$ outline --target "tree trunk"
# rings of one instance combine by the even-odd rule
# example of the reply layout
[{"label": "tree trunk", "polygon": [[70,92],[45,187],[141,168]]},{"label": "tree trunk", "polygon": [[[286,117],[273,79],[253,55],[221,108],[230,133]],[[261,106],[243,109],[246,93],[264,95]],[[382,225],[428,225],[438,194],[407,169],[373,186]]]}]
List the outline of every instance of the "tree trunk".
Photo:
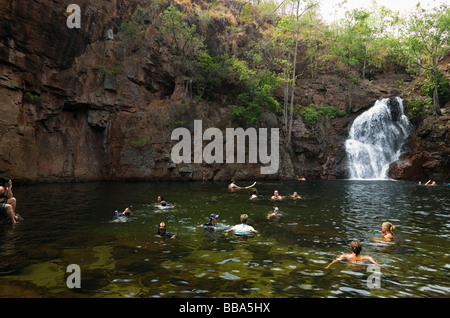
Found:
[{"label": "tree trunk", "polygon": [[299,32],[298,28],[299,10],[300,0],[297,1],[296,24],[297,29],[296,31],[295,48],[294,55],[293,70],[292,83],[292,87],[290,105],[290,111],[289,126],[287,140],[287,144],[290,144],[291,140],[292,127],[293,123],[293,112],[294,100],[294,96],[296,81],[296,64],[298,48],[298,36]]}]

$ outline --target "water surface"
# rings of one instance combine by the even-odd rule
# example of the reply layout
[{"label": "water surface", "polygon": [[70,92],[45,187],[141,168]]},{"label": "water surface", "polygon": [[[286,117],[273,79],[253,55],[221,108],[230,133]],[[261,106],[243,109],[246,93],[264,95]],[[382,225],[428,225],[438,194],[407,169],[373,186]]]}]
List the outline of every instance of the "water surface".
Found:
[{"label": "water surface", "polygon": [[[448,297],[450,293],[449,271],[450,267],[450,186],[425,187],[409,182],[340,180],[333,181],[259,182],[256,187],[261,196],[257,201],[249,201],[251,190],[228,192],[226,183],[120,183],[80,183],[15,186],[14,193],[18,201],[17,210],[26,220],[13,228],[6,222],[0,223],[0,297],[136,297],[157,298],[182,297]],[[344,262],[335,264],[329,269],[324,269],[327,264],[342,253],[349,253],[349,244],[356,238],[363,244],[363,253],[368,255],[397,275],[382,269],[381,289],[370,289],[367,284],[369,274],[365,266],[354,267]],[[261,234],[252,238],[240,238],[224,234],[225,229],[238,223],[241,213],[249,214],[249,223]],[[398,227],[395,242],[377,242],[372,238],[380,237],[381,223],[388,220]],[[81,289],[68,289],[66,269],[72,263],[81,267]],[[129,206],[134,213],[127,223],[112,223],[115,209],[121,211]],[[161,220],[166,223],[168,231],[176,234],[177,238],[164,240],[153,237]],[[197,226],[207,222],[210,213],[220,214],[218,229],[213,233]],[[285,196],[297,191],[303,199],[297,200],[288,199],[275,203],[269,199],[275,189]],[[154,206],[158,195],[162,195],[175,209],[160,209]],[[275,220],[266,218],[276,204],[283,215]]]}]

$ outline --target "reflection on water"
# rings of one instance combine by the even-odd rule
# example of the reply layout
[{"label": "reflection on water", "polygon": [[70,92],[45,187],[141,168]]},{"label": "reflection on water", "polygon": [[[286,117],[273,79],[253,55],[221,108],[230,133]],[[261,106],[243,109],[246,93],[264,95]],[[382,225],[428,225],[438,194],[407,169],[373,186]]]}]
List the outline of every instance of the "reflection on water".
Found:
[{"label": "reflection on water", "polygon": [[[14,192],[18,202],[18,212],[26,219],[13,229],[4,221],[0,227],[0,297],[258,297],[449,297],[450,285],[447,273],[450,268],[450,199],[448,186],[421,187],[409,182],[339,180],[341,181],[265,182],[256,184],[260,197],[254,201],[249,200],[251,191],[228,192],[225,184],[205,183],[103,183],[55,184],[16,187]],[[361,240],[363,252],[398,275],[382,270],[381,289],[370,289],[367,285],[368,274],[365,266],[354,267],[342,262],[325,269],[327,264],[342,253],[349,253],[349,243],[355,239]],[[224,230],[238,223],[241,213],[249,214],[249,223],[261,233],[251,239],[224,235]],[[71,290],[66,285],[66,267],[71,264],[79,264],[82,273],[81,288]],[[385,220],[397,226],[395,242],[376,241]],[[284,196],[296,191],[303,197],[299,200],[286,199],[275,203],[268,200],[276,188]],[[205,231],[199,225],[207,222],[211,212],[220,215],[216,232]],[[129,206],[133,213],[126,223],[112,223],[115,210],[122,211]],[[177,239],[161,239],[154,236],[161,221],[166,223],[167,230],[177,235]],[[175,208],[163,209],[154,205],[159,194]],[[272,212],[275,205],[280,208],[283,217],[267,220],[266,215]]]}]

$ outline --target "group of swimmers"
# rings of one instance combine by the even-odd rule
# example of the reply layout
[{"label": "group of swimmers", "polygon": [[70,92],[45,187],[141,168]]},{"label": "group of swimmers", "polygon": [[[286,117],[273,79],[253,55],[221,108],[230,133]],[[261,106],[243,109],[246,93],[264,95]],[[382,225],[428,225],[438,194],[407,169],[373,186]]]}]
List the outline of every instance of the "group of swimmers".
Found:
[{"label": "group of swimmers", "polygon": [[[0,182],[0,214],[8,218],[14,225],[22,219],[19,215],[15,213],[17,201],[12,192],[12,179],[2,179]],[[376,262],[369,256],[365,256],[361,254],[362,247],[360,241],[352,241],[350,246],[351,254],[344,254],[338,257],[325,267],[328,268],[335,263],[345,259],[354,263],[363,263],[367,261],[371,262],[381,267],[383,267]],[[240,219],[241,223],[225,230],[225,235],[232,230],[236,236],[251,236],[258,233],[253,227],[247,224],[248,218],[248,214],[241,214]],[[382,240],[389,241],[393,240],[396,236],[392,232],[397,229],[391,222],[384,222],[381,228]],[[158,227],[158,231],[155,235],[161,238],[175,238],[176,235],[166,230],[165,222],[161,222]],[[201,225],[200,226],[210,230],[214,230],[219,218],[218,214],[211,214],[209,218],[209,222]],[[274,211],[266,216],[269,219],[281,216],[280,211],[278,207],[274,207]],[[173,207],[168,205],[162,196],[158,196],[158,205],[164,207]],[[283,198],[276,189],[271,199],[274,200],[282,200]],[[227,188],[234,190],[244,188],[237,186],[233,180]],[[120,214],[125,217],[132,215],[130,209],[127,208]],[[294,199],[299,199],[300,197],[296,191],[290,197]],[[255,189],[250,199],[257,198],[257,193]],[[431,180],[425,185],[434,185]],[[116,219],[121,218],[116,210]]]},{"label": "group of swimmers", "polygon": [[[370,262],[382,268],[387,269],[375,261],[372,257],[361,254],[362,246],[360,242],[356,240],[351,242],[350,246],[351,254],[343,254],[335,259],[324,268],[328,269],[332,265],[343,260],[356,264],[363,264],[367,262]],[[239,236],[250,237],[259,232],[256,229],[248,224],[248,215],[243,213],[240,217],[240,224],[237,224],[225,230],[225,236],[231,231],[233,231],[235,236]],[[381,240],[386,241],[391,241],[396,238],[393,232],[396,228],[391,222],[383,222],[381,228]],[[209,217],[209,222],[198,226],[207,230],[214,231],[219,218],[219,215],[212,213]],[[176,235],[167,231],[164,222],[161,222],[158,227],[158,231],[155,236],[161,238],[175,238]],[[280,217],[281,216],[279,207],[274,207],[273,212],[267,215],[267,219]],[[284,198],[275,189],[274,194],[271,198],[273,200],[280,200]],[[238,186],[233,181],[228,187],[230,190],[245,189]],[[294,194],[289,197],[296,199],[301,198],[296,191]],[[250,199],[253,199],[257,197],[256,189]],[[157,202],[161,205],[163,200],[160,195]]]}]

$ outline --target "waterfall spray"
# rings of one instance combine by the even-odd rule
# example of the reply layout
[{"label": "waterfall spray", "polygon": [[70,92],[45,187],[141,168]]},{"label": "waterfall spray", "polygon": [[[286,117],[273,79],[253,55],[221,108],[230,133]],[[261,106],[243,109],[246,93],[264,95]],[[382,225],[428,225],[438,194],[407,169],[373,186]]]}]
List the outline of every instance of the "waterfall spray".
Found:
[{"label": "waterfall spray", "polygon": [[348,158],[350,177],[352,179],[388,179],[387,175],[390,163],[398,160],[403,151],[407,139],[411,131],[411,125],[407,117],[404,113],[403,102],[401,98],[397,97],[395,98],[388,98],[376,101],[374,106],[356,118],[351,127],[348,138],[345,144]]}]

